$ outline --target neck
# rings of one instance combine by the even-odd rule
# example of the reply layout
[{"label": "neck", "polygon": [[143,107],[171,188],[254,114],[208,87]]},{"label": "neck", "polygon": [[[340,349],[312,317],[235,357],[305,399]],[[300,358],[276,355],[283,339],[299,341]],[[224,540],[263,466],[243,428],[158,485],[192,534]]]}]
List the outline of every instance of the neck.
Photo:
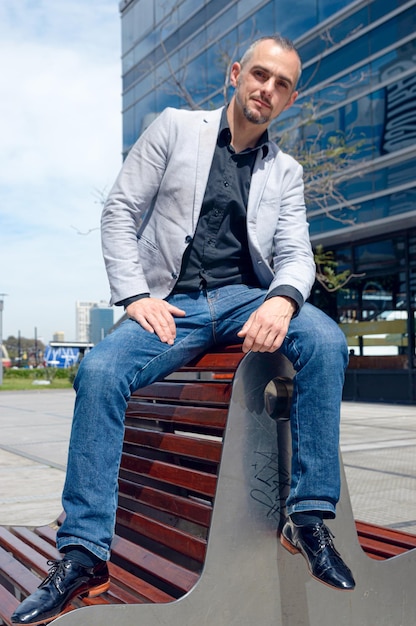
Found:
[{"label": "neck", "polygon": [[240,108],[236,105],[235,96],[233,96],[227,110],[227,118],[231,133],[232,139],[232,145],[236,152],[240,152],[248,148],[254,147],[264,132],[268,127],[269,123],[261,124],[256,124],[247,120]]}]

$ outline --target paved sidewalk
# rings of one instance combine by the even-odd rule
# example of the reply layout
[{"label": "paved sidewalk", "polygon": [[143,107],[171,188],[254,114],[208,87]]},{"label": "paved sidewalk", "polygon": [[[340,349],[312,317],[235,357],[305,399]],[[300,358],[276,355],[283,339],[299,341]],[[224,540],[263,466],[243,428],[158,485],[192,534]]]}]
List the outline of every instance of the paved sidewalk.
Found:
[{"label": "paved sidewalk", "polygon": [[[51,523],[61,511],[60,497],[63,484],[74,397],[73,390],[35,390],[19,392],[0,392],[0,524],[37,525]],[[362,520],[405,530],[416,534],[416,406],[354,403],[342,404],[341,447],[355,518]]]},{"label": "paved sidewalk", "polygon": [[73,404],[75,395],[73,390],[44,390],[11,392],[5,391],[0,392],[0,524],[36,525],[51,523],[60,513],[62,508],[60,499],[65,476],[67,451],[71,425]]}]

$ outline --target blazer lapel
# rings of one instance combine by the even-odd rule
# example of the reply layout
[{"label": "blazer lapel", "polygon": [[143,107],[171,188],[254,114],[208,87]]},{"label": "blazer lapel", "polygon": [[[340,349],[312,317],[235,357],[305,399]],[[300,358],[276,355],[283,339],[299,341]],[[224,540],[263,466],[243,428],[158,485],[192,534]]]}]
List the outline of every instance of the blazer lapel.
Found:
[{"label": "blazer lapel", "polygon": [[195,224],[198,219],[204,196],[216,144],[221,116],[222,108],[212,111],[206,112],[201,122],[197,155],[195,188],[194,203],[194,214]]},{"label": "blazer lapel", "polygon": [[264,159],[262,155],[262,150],[259,150],[256,160],[251,181],[247,209],[247,219],[249,223],[255,223],[257,218],[257,213],[268,178],[271,171],[274,160],[274,156],[271,149],[267,155]]}]

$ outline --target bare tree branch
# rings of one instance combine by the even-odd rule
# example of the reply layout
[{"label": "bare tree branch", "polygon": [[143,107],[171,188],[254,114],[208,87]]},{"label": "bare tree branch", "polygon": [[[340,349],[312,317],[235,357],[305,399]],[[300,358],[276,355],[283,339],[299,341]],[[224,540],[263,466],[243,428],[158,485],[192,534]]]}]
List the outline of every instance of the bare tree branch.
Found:
[{"label": "bare tree branch", "polygon": [[327,292],[332,293],[344,288],[353,278],[359,278],[364,276],[366,274],[355,274],[350,272],[350,270],[344,270],[343,272],[337,273],[337,269],[339,264],[335,259],[334,253],[331,251],[324,251],[323,246],[319,245],[316,248],[314,257],[316,268],[316,279]]},{"label": "bare tree branch", "polygon": [[76,227],[72,225],[70,227],[75,230],[78,235],[86,236],[87,235],[94,231],[99,230],[99,227],[90,228],[90,229],[86,231],[82,231],[80,230]]}]

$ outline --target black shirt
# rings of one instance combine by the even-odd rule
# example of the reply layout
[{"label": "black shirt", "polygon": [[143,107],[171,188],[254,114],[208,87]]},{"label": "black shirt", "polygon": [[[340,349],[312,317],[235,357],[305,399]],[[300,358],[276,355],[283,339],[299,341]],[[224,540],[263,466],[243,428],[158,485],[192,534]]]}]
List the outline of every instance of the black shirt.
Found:
[{"label": "black shirt", "polygon": [[262,156],[267,155],[268,132],[264,133],[255,147],[236,153],[231,144],[231,134],[224,108],[217,141],[207,185],[195,234],[184,254],[180,275],[173,293],[194,291],[203,288],[210,289],[232,284],[244,284],[252,286],[260,286],[259,281],[254,271],[248,248],[246,220],[246,210],[253,168],[257,156],[258,150],[262,150]]}]

